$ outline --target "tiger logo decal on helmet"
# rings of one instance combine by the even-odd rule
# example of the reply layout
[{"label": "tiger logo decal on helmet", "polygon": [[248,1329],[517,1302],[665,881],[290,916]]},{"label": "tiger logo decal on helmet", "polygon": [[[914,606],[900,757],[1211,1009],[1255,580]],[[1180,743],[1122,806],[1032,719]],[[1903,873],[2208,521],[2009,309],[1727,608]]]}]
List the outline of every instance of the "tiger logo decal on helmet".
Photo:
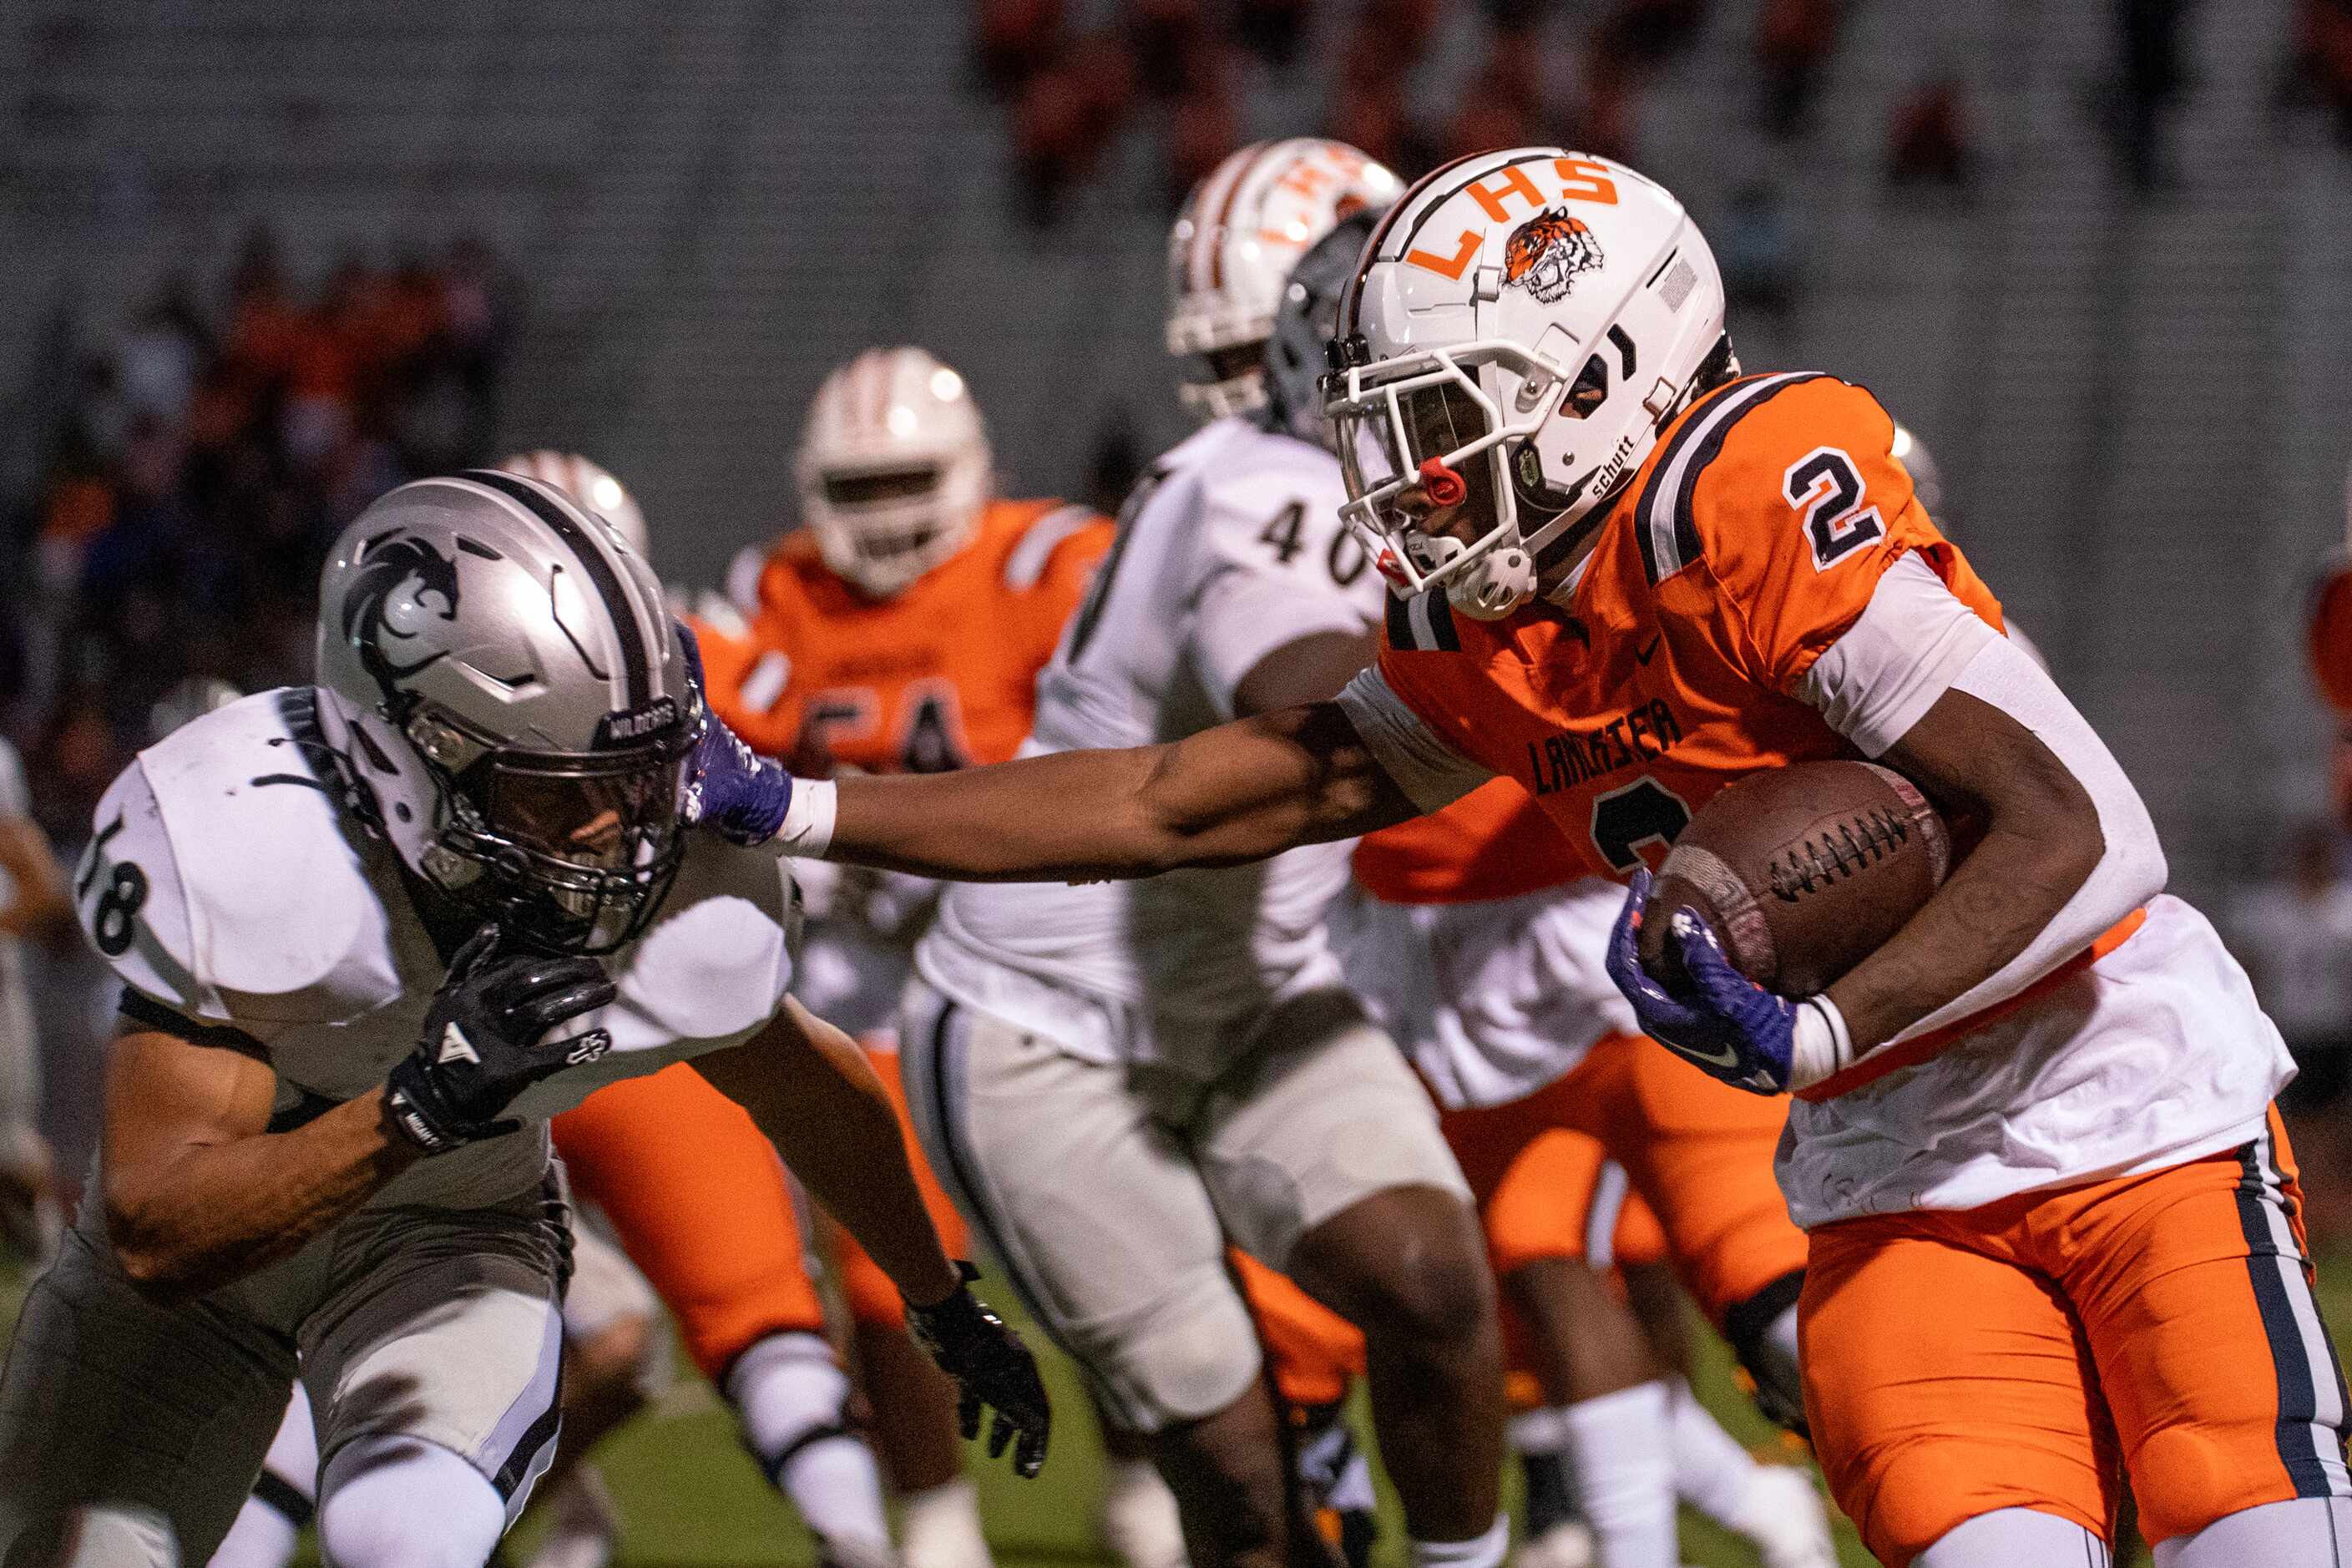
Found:
[{"label": "tiger logo decal on helmet", "polygon": [[1604,257],[1588,224],[1570,215],[1565,206],[1553,206],[1522,225],[1507,238],[1505,255],[1505,282],[1527,289],[1539,303],[1555,304],[1568,297],[1577,275],[1601,268]]}]

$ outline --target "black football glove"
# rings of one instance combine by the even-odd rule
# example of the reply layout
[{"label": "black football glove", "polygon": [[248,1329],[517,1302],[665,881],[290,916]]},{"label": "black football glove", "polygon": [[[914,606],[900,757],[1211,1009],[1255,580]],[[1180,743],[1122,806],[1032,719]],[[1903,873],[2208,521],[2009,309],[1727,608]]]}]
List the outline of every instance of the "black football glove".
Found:
[{"label": "black football glove", "polygon": [[995,1411],[987,1450],[992,1459],[1003,1455],[1011,1443],[1015,1474],[1029,1479],[1038,1475],[1047,1453],[1051,1417],[1049,1401],[1032,1354],[1021,1340],[968,1287],[978,1272],[969,1261],[956,1264],[962,1279],[952,1296],[926,1308],[908,1307],[909,1334],[959,1386],[958,1415],[962,1436],[968,1441],[980,1436],[983,1405]]},{"label": "black football glove", "polygon": [[593,1060],[610,1048],[610,1036],[601,1028],[541,1044],[542,1038],[566,1021],[612,1003],[617,990],[595,959],[521,952],[499,957],[499,928],[488,923],[461,945],[426,1015],[416,1049],[388,1074],[388,1102],[402,1130],[429,1153],[442,1153],[466,1143],[518,1131],[522,1123],[499,1115],[525,1088],[570,1066]]}]

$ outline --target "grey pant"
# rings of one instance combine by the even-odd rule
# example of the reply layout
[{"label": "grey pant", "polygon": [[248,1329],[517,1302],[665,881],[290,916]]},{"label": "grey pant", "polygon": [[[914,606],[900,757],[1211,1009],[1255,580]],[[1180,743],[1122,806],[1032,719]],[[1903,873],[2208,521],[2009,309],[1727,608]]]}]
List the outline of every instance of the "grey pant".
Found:
[{"label": "grey pant", "polygon": [[138,1295],[92,1226],[78,1227],[27,1297],[0,1382],[0,1563],[11,1568],[59,1562],[155,1568],[207,1562],[250,1489],[299,1374],[317,1412],[321,1468],[352,1439],[394,1436],[422,1439],[458,1454],[499,1490],[510,1521],[554,1452],[561,1352],[562,1212],[535,1191],[478,1210],[363,1209],[293,1257],[211,1297],[167,1309]]}]

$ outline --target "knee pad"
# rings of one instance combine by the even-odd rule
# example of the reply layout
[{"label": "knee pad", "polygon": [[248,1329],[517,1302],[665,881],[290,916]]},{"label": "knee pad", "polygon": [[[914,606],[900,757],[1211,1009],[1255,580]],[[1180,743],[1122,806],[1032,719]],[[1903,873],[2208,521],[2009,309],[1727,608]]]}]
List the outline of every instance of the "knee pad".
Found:
[{"label": "knee pad", "polygon": [[1131,1323],[1064,1325],[1072,1353],[1082,1363],[1111,1417],[1124,1429],[1142,1436],[1211,1415],[1227,1408],[1261,1376],[1262,1352],[1255,1325],[1239,1294],[1221,1269],[1197,1279],[1192,1288]]},{"label": "knee pad", "polygon": [[1787,1274],[1733,1308],[1727,1314],[1723,1331],[1752,1384],[1751,1395],[1759,1409],[1769,1418],[1801,1436],[1810,1436],[1798,1347],[1796,1306],[1805,1279],[1801,1269]]},{"label": "knee pad", "polygon": [[505,1498],[473,1465],[449,1449],[411,1436],[380,1436],[357,1438],[342,1446],[321,1475],[318,1520],[322,1554],[331,1568],[479,1568],[488,1561],[508,1522]]},{"label": "knee pad", "polygon": [[2014,1568],[2020,1564],[2084,1564],[2094,1568],[2108,1568],[2113,1561],[2106,1542],[2077,1522],[2050,1514],[2020,1508],[2008,1508],[1976,1516],[1950,1530],[1913,1560],[1913,1568]]}]

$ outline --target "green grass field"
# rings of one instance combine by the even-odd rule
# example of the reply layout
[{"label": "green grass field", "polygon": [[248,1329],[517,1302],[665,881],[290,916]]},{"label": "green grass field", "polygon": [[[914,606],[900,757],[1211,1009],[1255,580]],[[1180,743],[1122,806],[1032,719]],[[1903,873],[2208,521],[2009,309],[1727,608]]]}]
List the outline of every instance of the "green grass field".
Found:
[{"label": "green grass field", "polygon": [[[727,1568],[814,1563],[808,1537],[735,1442],[730,1416],[704,1384],[687,1373],[654,1411],[609,1440],[596,1457],[628,1523],[620,1563],[630,1568]],[[1060,1422],[1051,1458],[1040,1479],[1021,1483],[1000,1467],[978,1470],[985,1514],[1000,1568],[1061,1568],[1109,1562],[1097,1540],[1093,1520],[1102,1460],[1078,1384],[1068,1364],[1055,1357],[1046,1367]],[[1763,1453],[1793,1458],[1781,1440],[1731,1387],[1727,1355],[1711,1336],[1700,1332],[1699,1393],[1738,1437]],[[1757,1559],[1742,1543],[1686,1513],[1684,1523],[1685,1555],[1699,1568],[1750,1568]],[[2339,1342],[2352,1327],[2352,1255],[2322,1262],[2321,1291],[2326,1315]],[[1402,1568],[1402,1540],[1392,1500],[1383,1491],[1384,1533],[1374,1558],[1381,1568]],[[12,1321],[24,1282],[20,1275],[0,1272],[0,1321]],[[1853,1568],[1866,1568],[1871,1560],[1841,1520],[1843,1559]],[[534,1523],[528,1519],[511,1548],[528,1547]]]}]

